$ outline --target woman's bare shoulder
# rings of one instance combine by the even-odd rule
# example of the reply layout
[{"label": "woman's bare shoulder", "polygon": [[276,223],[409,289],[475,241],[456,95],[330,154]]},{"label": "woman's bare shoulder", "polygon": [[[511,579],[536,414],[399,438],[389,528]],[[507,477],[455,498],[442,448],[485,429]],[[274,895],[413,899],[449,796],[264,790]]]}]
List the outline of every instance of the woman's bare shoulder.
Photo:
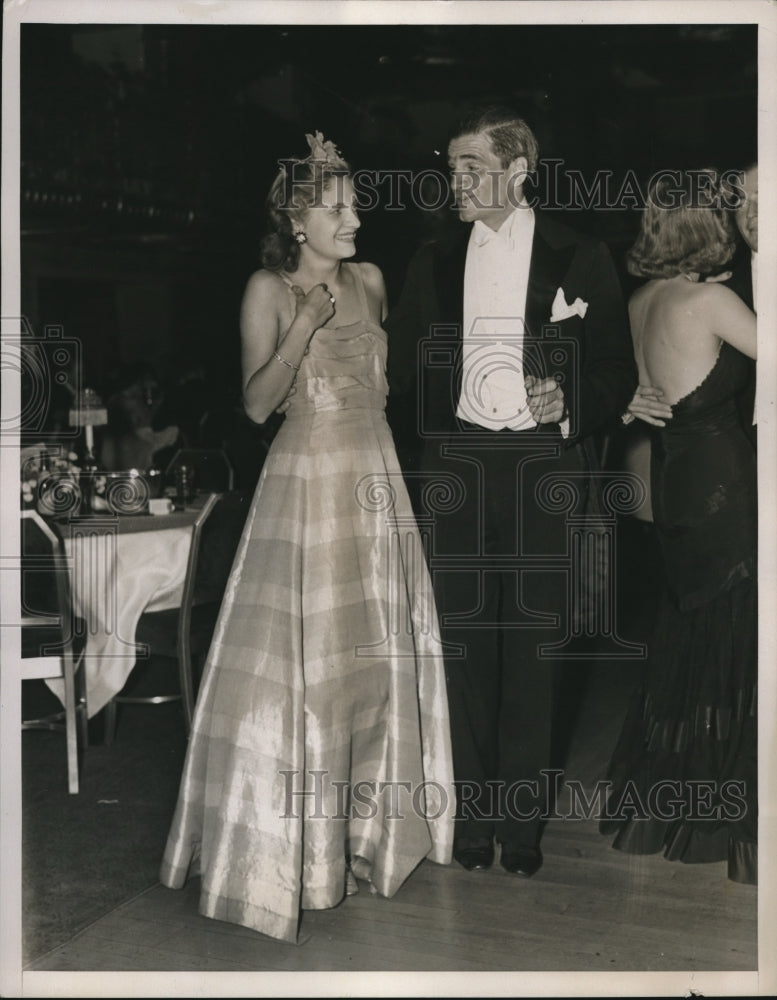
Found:
[{"label": "woman's bare shoulder", "polygon": [[377,293],[382,292],[385,287],[384,279],[381,271],[379,267],[373,263],[369,262],[359,262],[356,265],[363,280],[368,287]]},{"label": "woman's bare shoulder", "polygon": [[268,336],[277,340],[279,327],[284,322],[288,323],[288,292],[282,279],[277,273],[262,268],[251,274],[247,280],[240,307],[241,329],[243,337],[254,338],[259,331],[268,331]]},{"label": "woman's bare shoulder", "polygon": [[630,295],[628,302],[628,309],[631,314],[638,313],[646,307],[662,290],[661,284],[654,280],[650,280],[639,287]]},{"label": "woman's bare shoulder", "polygon": [[729,287],[719,282],[702,282],[695,286],[704,298],[704,301],[711,303],[717,306],[723,305],[734,306],[738,304],[744,304],[740,296]]},{"label": "woman's bare shoulder", "polygon": [[751,311],[739,296],[730,288],[718,282],[700,282],[689,286],[683,298],[673,304],[686,313],[693,315],[714,327],[723,318],[744,316]]},{"label": "woman's bare shoulder", "polygon": [[285,283],[281,277],[277,272],[266,269],[260,269],[251,273],[246,282],[246,293],[251,292],[252,294],[266,296],[282,292],[285,287]]}]

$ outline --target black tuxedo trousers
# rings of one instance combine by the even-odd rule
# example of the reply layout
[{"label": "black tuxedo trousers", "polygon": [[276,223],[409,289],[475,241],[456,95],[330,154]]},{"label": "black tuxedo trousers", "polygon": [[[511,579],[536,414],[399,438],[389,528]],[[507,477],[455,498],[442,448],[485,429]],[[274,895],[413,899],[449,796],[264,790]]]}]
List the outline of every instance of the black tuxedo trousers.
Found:
[{"label": "black tuxedo trousers", "polygon": [[439,474],[447,484],[456,483],[457,500],[436,514],[432,542],[433,582],[443,636],[458,804],[456,837],[473,838],[496,836],[499,841],[535,847],[539,839],[542,816],[546,813],[557,670],[552,651],[545,648],[564,638],[567,623],[565,550],[566,515],[552,504],[552,485],[562,472],[565,454],[559,430],[546,431],[463,432],[428,447],[424,463],[430,485]]}]

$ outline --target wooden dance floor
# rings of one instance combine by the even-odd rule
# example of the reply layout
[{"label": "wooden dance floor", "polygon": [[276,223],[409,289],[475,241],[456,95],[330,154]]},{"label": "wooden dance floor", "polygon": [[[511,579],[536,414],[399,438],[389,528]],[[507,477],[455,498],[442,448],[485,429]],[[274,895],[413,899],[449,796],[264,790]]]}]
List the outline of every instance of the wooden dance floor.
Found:
[{"label": "wooden dance floor", "polygon": [[[456,864],[446,867],[424,862],[391,901],[372,895],[366,886],[333,910],[304,913],[299,945],[282,944],[244,928],[202,917],[197,914],[199,879],[178,892],[156,885],[129,900],[29,966],[29,987],[50,983],[49,972],[153,972],[154,995],[165,995],[163,972],[198,973],[196,980],[174,976],[170,988],[206,990],[202,995],[242,995],[229,973],[375,973],[346,986],[335,977],[294,977],[248,987],[256,992],[342,995],[349,990],[381,995],[432,991],[455,995],[546,991],[546,977],[530,976],[525,987],[519,974],[578,972],[557,996],[588,989],[596,995],[623,995],[624,985],[608,990],[611,973],[633,974],[632,993],[647,993],[652,979],[644,973],[663,973],[661,993],[682,996],[693,990],[713,992],[704,973],[729,972],[716,990],[730,995],[753,992],[757,965],[757,889],[727,881],[725,863],[693,866],[667,862],[661,856],[633,857],[614,850],[592,820],[551,820],[542,839],[546,864],[530,881],[506,874],[497,863],[487,872],[468,873]],[[634,677],[619,664],[599,664],[592,670],[567,760],[566,775],[590,784],[602,775]],[[96,979],[104,996],[126,988],[134,979],[102,975]],[[429,974],[394,979],[385,972]],[[445,973],[470,974],[448,978]]]}]

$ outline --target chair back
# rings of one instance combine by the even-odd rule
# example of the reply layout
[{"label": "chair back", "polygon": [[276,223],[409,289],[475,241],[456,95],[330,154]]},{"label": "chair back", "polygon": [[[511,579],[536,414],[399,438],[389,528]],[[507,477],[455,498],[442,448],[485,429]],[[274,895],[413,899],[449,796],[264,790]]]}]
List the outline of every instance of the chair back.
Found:
[{"label": "chair back", "polygon": [[211,492],[202,505],[192,526],[192,533],[179,613],[179,632],[188,630],[190,626],[191,609],[194,603],[195,584],[197,573],[203,529],[211,514],[221,498],[221,494]]},{"label": "chair back", "polygon": [[210,608],[212,614],[199,616],[214,624],[225,591],[250,504],[250,498],[240,490],[221,494],[210,494],[202,508],[193,527],[189,558],[178,620],[178,655],[184,711],[188,729],[193,715],[195,692],[192,664],[191,641],[194,614],[200,609]]},{"label": "chair back", "polygon": [[[72,795],[79,792],[78,754],[79,728],[81,745],[86,748],[88,741],[86,694],[81,667],[83,660],[83,643],[78,655],[74,657],[73,634],[83,635],[82,629],[76,629],[72,610],[69,569],[62,540],[34,509],[21,512],[21,677],[23,681],[62,679],[64,712],[42,718],[22,720],[23,729],[64,729],[66,738],[68,789]],[[76,693],[76,673],[80,682],[80,693]],[[64,727],[57,721],[64,714]]]},{"label": "chair back", "polygon": [[178,451],[172,458],[165,471],[168,481],[173,482],[177,468],[186,466],[193,470],[194,486],[201,491],[227,492],[234,488],[234,472],[230,461],[225,452],[218,448],[185,448]]},{"label": "chair back", "polygon": [[221,603],[243,530],[251,498],[241,491],[230,491],[219,496],[201,530],[198,558],[193,580],[192,601],[194,606],[210,603]]},{"label": "chair back", "polygon": [[[21,511],[21,570],[22,658],[60,655],[64,647],[71,642],[74,632],[68,564],[61,538],[35,509]],[[56,665],[52,663],[52,677],[58,673]]]}]

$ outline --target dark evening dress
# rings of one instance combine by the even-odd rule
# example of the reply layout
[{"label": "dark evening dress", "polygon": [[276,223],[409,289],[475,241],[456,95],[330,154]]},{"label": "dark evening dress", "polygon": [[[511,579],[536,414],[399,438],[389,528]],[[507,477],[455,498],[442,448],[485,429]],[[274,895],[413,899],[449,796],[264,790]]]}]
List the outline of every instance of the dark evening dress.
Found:
[{"label": "dark evening dress", "polygon": [[673,416],[664,428],[655,428],[652,437],[651,480],[654,520],[664,560],[666,583],[649,645],[643,684],[631,704],[610,765],[611,794],[602,833],[617,831],[613,847],[635,854],[663,852],[667,859],[688,862],[728,861],[728,878],[749,884],[757,882],[757,570],[757,505],[755,452],[737,414],[736,396],[747,380],[750,361],[725,341],[716,362],[701,384],[673,406]]}]

